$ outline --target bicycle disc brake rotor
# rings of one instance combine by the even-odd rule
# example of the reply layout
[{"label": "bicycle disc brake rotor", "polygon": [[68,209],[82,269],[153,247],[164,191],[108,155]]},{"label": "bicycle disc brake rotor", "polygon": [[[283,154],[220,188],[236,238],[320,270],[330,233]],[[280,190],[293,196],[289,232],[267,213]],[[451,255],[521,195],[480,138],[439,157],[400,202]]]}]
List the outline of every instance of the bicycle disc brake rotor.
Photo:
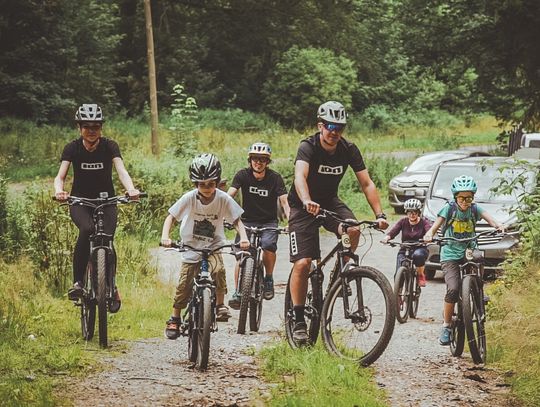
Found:
[{"label": "bicycle disc brake rotor", "polygon": [[354,325],[356,330],[362,332],[367,330],[371,324],[372,320],[372,314],[370,309],[366,306],[364,306],[363,315],[362,315],[357,311],[351,314],[351,320]]}]

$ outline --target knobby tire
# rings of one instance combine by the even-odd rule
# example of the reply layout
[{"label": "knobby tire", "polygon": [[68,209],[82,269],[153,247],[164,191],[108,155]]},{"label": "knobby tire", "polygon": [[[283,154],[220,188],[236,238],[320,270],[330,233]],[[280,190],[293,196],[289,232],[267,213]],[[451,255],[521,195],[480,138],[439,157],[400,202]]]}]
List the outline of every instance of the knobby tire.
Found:
[{"label": "knobby tire", "polygon": [[262,316],[263,295],[264,273],[264,269],[261,263],[259,265],[254,276],[254,295],[250,298],[249,311],[249,320],[250,330],[253,332],[259,332]]},{"label": "knobby tire", "polygon": [[237,331],[238,334],[244,334],[246,329],[246,324],[248,312],[252,290],[254,275],[254,261],[253,257],[249,256],[243,261],[241,268],[241,285],[240,289],[241,297],[238,326]]},{"label": "knobby tire", "polygon": [[394,292],[396,307],[396,319],[401,323],[405,323],[408,318],[410,306],[410,274],[406,267],[401,266],[397,271],[395,278],[394,288]]},{"label": "knobby tire", "polygon": [[465,340],[465,330],[462,317],[463,316],[461,303],[459,300],[454,307],[455,310],[452,319],[452,328],[450,347],[451,354],[456,357],[460,357],[463,353]]},{"label": "knobby tire", "polygon": [[106,253],[105,249],[97,249],[97,290],[96,294],[98,313],[99,343],[101,347],[106,348],[108,344],[107,331],[107,281],[106,258]]},{"label": "knobby tire", "polygon": [[463,319],[468,342],[469,349],[473,360],[475,364],[485,363],[486,357],[486,340],[484,322],[485,315],[484,315],[482,303],[483,300],[480,286],[476,277],[470,276],[465,276],[463,280],[462,289],[462,301]]},{"label": "knobby tire", "polygon": [[212,323],[212,305],[211,292],[210,288],[204,288],[201,295],[200,312],[201,319],[200,320],[200,327],[198,345],[198,352],[196,366],[199,370],[206,370],[208,365],[210,345],[210,338]]},{"label": "knobby tire", "polygon": [[421,288],[418,282],[418,275],[414,269],[414,273],[411,278],[410,286],[410,294],[409,317],[416,318],[418,310],[421,291]]},{"label": "knobby tire", "polygon": [[84,292],[81,301],[81,329],[83,338],[87,341],[91,340],[93,338],[95,330],[96,306],[94,298],[92,298],[93,287],[95,287],[94,280],[94,274],[92,271],[92,264],[89,260],[84,277]]}]

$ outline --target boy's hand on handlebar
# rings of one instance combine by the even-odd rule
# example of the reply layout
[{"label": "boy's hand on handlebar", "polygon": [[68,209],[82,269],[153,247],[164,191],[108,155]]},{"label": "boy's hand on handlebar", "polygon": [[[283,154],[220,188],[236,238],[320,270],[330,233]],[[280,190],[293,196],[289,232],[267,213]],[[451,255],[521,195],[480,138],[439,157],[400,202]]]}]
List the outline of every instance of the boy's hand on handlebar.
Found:
[{"label": "boy's hand on handlebar", "polygon": [[433,239],[433,238],[432,234],[428,232],[428,233],[425,234],[423,238],[424,242],[428,243],[432,241]]},{"label": "boy's hand on handlebar", "polygon": [[390,236],[386,235],[380,242],[384,244],[387,244],[390,239]]},{"label": "boy's hand on handlebar", "polygon": [[244,250],[245,250],[249,249],[250,245],[249,240],[240,240],[239,243],[241,249]]},{"label": "boy's hand on handlebar", "polygon": [[62,202],[67,201],[68,197],[69,197],[69,193],[65,191],[63,191],[55,193],[55,199]]},{"label": "boy's hand on handlebar", "polygon": [[131,190],[127,190],[125,194],[127,195],[125,196],[129,196],[130,200],[136,200],[139,198],[140,192],[138,189],[129,189]]},{"label": "boy's hand on handlebar", "polygon": [[160,244],[161,242],[161,246],[166,247],[171,247],[172,244],[172,240],[168,238],[164,239],[165,238],[162,238]]},{"label": "boy's hand on handlebar", "polygon": [[386,219],[382,218],[379,218],[375,220],[378,222],[378,229],[385,230],[389,227],[389,224]]},{"label": "boy's hand on handlebar", "polygon": [[496,229],[498,232],[503,233],[506,231],[507,226],[503,224],[497,224]]}]

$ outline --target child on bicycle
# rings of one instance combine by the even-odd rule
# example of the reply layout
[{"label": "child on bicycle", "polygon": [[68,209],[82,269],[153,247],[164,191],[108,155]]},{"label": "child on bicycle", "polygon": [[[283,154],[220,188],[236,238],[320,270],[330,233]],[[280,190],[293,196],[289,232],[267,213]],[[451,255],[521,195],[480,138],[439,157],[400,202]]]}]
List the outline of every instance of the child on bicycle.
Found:
[{"label": "child on bicycle", "polygon": [[[427,233],[431,225],[428,219],[421,216],[422,202],[414,198],[407,200],[404,204],[404,208],[406,216],[399,220],[387,233],[382,243],[387,243],[389,240],[395,238],[401,231],[401,238],[402,242],[417,242]],[[418,282],[421,288],[426,286],[426,278],[424,272],[425,263],[428,256],[428,249],[424,246],[418,246],[413,252],[412,257],[418,276]],[[400,248],[397,257],[397,261],[396,270],[400,267],[405,257],[405,248]]]},{"label": "child on bicycle", "polygon": [[[163,223],[161,242],[162,246],[169,247],[172,243],[169,237],[171,228],[175,222],[180,222],[180,237],[183,242],[195,248],[210,248],[222,245],[225,240],[223,221],[232,223],[240,236],[240,248],[245,249],[249,248],[249,243],[244,226],[240,218],[243,210],[227,193],[217,188],[221,177],[221,165],[217,157],[212,154],[201,154],[194,158],[189,168],[190,178],[196,188],[184,194],[169,210],[169,214]],[[199,253],[192,251],[185,251],[183,255],[183,260],[179,281],[174,299],[172,315],[166,324],[165,334],[168,339],[177,339],[180,334],[181,316],[181,310],[186,307],[190,299],[193,281],[199,269],[201,257]],[[209,268],[216,286],[217,321],[227,321],[231,315],[228,307],[224,303],[224,298],[227,291],[225,269],[221,254],[212,254],[209,259]]]},{"label": "child on bicycle", "polygon": [[[467,238],[475,236],[475,230],[476,222],[480,219],[486,220],[488,224],[502,232],[505,228],[482,208],[473,202],[477,188],[477,184],[471,176],[464,175],[454,178],[451,189],[455,201],[447,202],[439,212],[437,218],[432,226],[424,236],[424,241],[428,242],[432,241],[433,236],[444,223],[443,237]],[[444,300],[443,314],[444,322],[438,342],[445,347],[451,343],[451,322],[455,304],[459,298],[459,265],[463,260],[466,249],[472,244],[450,241],[442,246],[440,255],[441,265],[447,288]],[[475,260],[482,261],[482,256],[479,251],[475,250]]]}]

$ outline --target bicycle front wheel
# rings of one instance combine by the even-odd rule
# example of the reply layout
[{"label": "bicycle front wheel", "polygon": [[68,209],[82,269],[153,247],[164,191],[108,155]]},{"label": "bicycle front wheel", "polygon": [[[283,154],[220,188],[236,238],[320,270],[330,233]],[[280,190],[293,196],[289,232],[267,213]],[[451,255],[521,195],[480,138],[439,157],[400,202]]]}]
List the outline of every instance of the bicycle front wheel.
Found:
[{"label": "bicycle front wheel", "polygon": [[457,302],[454,308],[458,310],[454,312],[452,319],[452,328],[450,347],[451,354],[456,357],[458,357],[462,355],[464,349],[465,335],[465,330],[462,317],[463,313],[462,312],[461,302]]},{"label": "bicycle front wheel", "polygon": [[[285,300],[285,329],[286,335],[289,345],[293,348],[297,348],[314,345],[317,340],[319,332],[323,300],[322,284],[317,273],[313,273],[308,281],[308,288],[305,305],[305,320],[307,324],[307,331],[309,338],[308,343],[298,343],[294,340],[293,335],[295,320],[292,299],[290,291],[290,284],[291,276],[290,274],[286,289]],[[315,269],[315,265],[312,263],[310,272],[312,273]]]},{"label": "bicycle front wheel", "polygon": [[209,288],[204,288],[201,294],[200,310],[199,328],[198,326],[199,334],[196,367],[200,370],[206,370],[208,365],[210,344],[210,337],[212,322],[212,309],[211,292]]},{"label": "bicycle front wheel", "polygon": [[263,298],[264,270],[262,264],[259,264],[256,271],[254,280],[253,284],[254,288],[254,295],[250,298],[249,313],[249,318],[250,330],[254,332],[258,332],[260,328],[262,312]]},{"label": "bicycle front wheel", "polygon": [[101,347],[106,348],[108,344],[107,331],[107,288],[106,257],[106,253],[104,249],[97,249],[97,287],[96,294],[98,313],[99,342]]},{"label": "bicycle front wheel", "polygon": [[81,300],[81,329],[83,338],[87,341],[91,340],[93,338],[95,329],[96,305],[94,298],[92,298],[93,288],[94,287],[92,265],[91,261],[89,261],[84,276],[84,291]]},{"label": "bicycle front wheel", "polygon": [[249,256],[244,260],[240,270],[241,286],[240,285],[241,293],[241,298],[239,314],[239,318],[237,332],[239,334],[244,334],[245,332],[248,311],[249,307],[253,281],[254,277],[254,261],[253,257]]},{"label": "bicycle front wheel", "polygon": [[409,313],[410,305],[410,281],[409,283],[410,276],[409,272],[406,267],[400,266],[397,271],[394,284],[394,293],[396,305],[396,317],[399,323],[404,323],[407,321]]},{"label": "bicycle front wheel", "polygon": [[416,319],[418,310],[421,291],[421,288],[418,281],[418,274],[415,272],[411,278],[412,280],[410,283],[410,294],[409,299],[410,297],[409,316]]},{"label": "bicycle front wheel", "polygon": [[482,302],[483,300],[482,291],[477,278],[470,276],[465,276],[463,280],[462,289],[462,301],[463,319],[465,328],[467,335],[468,344],[471,356],[475,364],[485,363],[486,357],[486,340],[484,322],[485,324],[485,314]]},{"label": "bicycle front wheel", "polygon": [[[393,333],[395,322],[395,304],[391,285],[381,272],[371,267],[361,266],[351,269],[334,283],[325,299],[322,312],[321,331],[323,341],[328,351],[340,357],[357,361],[363,366],[369,365],[378,359],[387,347]],[[343,294],[351,294],[346,296],[348,305],[346,309]],[[350,291],[342,287],[343,282],[350,287]]]}]

